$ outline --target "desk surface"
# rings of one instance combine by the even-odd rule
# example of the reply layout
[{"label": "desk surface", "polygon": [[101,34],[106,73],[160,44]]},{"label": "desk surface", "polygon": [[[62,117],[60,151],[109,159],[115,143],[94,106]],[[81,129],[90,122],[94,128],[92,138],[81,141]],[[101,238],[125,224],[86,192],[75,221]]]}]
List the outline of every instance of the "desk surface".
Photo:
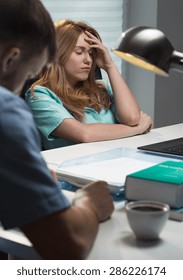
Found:
[{"label": "desk surface", "polygon": [[[127,260],[131,259],[135,260],[146,259],[183,259],[183,244],[182,240],[183,226],[183,222],[169,221],[167,222],[159,240],[155,242],[147,242],[137,241],[129,227],[123,207],[123,202],[116,205],[115,210],[110,220],[100,224],[98,234],[93,247],[87,259],[123,259]],[[182,137],[183,128],[183,124],[178,124],[157,129],[153,129],[150,133],[142,135],[117,140],[97,142],[84,144],[80,144],[67,147],[50,150],[42,152],[43,156],[50,167],[55,168],[64,161],[87,155],[112,149],[122,147],[136,148],[138,146],[144,145],[175,138]],[[39,258],[31,244],[23,234],[16,230],[11,230],[5,231],[0,226],[0,251],[4,251],[29,259]],[[69,192],[65,192],[66,196],[72,199],[73,193]]]}]

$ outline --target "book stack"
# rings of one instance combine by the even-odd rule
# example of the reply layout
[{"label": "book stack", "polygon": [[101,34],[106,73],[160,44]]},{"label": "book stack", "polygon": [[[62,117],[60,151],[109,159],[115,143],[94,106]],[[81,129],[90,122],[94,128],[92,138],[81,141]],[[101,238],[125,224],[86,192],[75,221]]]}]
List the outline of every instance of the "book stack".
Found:
[{"label": "book stack", "polygon": [[170,160],[158,164],[127,175],[125,183],[125,198],[128,200],[147,200],[158,201],[166,203],[171,207],[170,216],[169,218],[181,221],[183,218],[183,162]]}]

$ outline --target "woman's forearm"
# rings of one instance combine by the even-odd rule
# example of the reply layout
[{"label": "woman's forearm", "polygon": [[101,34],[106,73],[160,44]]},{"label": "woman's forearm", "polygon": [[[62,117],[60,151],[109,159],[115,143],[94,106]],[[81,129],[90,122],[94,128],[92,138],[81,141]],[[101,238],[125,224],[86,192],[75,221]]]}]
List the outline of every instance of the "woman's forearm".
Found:
[{"label": "woman's forearm", "polygon": [[150,117],[145,114],[144,113],[143,119],[142,117],[138,125],[133,126],[129,126],[122,124],[106,124],[100,123],[88,124],[84,124],[72,119],[66,119],[54,130],[53,135],[57,137],[62,138],[68,139],[76,143],[84,143],[97,141],[101,141],[119,139],[124,137],[128,137],[143,133],[148,130],[151,124],[151,120]]},{"label": "woman's forearm", "polygon": [[113,91],[115,107],[116,111],[115,112],[117,120],[121,123],[132,126],[137,125],[139,121],[140,115],[140,109],[139,105],[137,101],[132,93],[124,80],[115,64],[112,64],[108,71],[107,71],[111,86]]}]

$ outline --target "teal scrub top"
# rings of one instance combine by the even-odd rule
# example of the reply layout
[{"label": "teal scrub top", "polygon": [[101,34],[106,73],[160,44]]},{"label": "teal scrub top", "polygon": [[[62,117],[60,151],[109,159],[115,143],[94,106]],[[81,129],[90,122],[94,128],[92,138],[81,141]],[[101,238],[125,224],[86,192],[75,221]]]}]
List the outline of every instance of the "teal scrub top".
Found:
[{"label": "teal scrub top", "polygon": [[[51,134],[62,122],[65,119],[70,118],[74,118],[72,114],[65,108],[61,100],[57,96],[56,94],[47,88],[42,86],[36,86],[34,90],[34,97],[29,90],[25,95],[25,99],[32,111],[37,126],[40,132],[44,149],[51,149],[71,145],[75,143],[67,139],[59,138],[56,137]],[[85,110],[85,117],[83,123],[104,123],[113,124],[117,123],[114,112],[114,107],[112,103],[110,110],[102,109],[99,113],[92,108],[86,107]],[[108,93],[112,98],[112,90],[108,85],[107,88]]]}]

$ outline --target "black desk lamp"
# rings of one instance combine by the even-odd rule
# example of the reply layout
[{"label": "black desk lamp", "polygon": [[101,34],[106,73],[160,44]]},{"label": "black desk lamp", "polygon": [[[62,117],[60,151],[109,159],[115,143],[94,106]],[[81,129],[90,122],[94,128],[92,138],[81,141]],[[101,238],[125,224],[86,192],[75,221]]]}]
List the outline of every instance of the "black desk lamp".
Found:
[{"label": "black desk lamp", "polygon": [[117,46],[112,50],[115,54],[129,62],[138,66],[154,72],[157,74],[164,76],[168,76],[170,68],[171,69],[183,72],[183,53],[174,50],[174,48],[164,34],[164,33],[157,29],[150,27],[140,26],[136,26],[138,27],[133,27],[123,32],[119,42]]}]

